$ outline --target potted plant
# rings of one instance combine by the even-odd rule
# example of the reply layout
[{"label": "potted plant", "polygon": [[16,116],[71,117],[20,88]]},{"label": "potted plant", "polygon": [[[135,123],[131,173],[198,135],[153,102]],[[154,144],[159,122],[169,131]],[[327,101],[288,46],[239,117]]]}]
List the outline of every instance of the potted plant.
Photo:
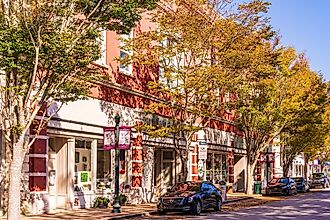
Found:
[{"label": "potted plant", "polygon": [[94,208],[107,208],[110,201],[109,198],[103,197],[99,197],[95,198],[93,205]]},{"label": "potted plant", "polygon": [[126,204],[127,200],[127,196],[123,194],[120,194],[119,197],[119,201],[121,205]]}]

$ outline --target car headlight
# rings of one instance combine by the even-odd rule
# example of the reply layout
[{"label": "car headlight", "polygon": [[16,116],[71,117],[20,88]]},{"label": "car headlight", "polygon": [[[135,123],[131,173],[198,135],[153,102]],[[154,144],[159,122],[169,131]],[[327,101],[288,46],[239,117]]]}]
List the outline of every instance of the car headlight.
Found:
[{"label": "car headlight", "polygon": [[187,203],[188,202],[189,203],[193,202],[193,197],[188,197]]}]

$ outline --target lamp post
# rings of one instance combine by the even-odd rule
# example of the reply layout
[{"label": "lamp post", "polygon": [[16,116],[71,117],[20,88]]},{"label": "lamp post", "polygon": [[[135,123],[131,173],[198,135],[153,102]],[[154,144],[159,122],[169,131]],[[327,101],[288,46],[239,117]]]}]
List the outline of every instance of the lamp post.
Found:
[{"label": "lamp post", "polygon": [[119,151],[118,147],[119,141],[119,131],[120,115],[117,113],[115,117],[115,198],[112,212],[115,213],[120,213],[121,211],[121,207],[119,199],[119,159]]}]

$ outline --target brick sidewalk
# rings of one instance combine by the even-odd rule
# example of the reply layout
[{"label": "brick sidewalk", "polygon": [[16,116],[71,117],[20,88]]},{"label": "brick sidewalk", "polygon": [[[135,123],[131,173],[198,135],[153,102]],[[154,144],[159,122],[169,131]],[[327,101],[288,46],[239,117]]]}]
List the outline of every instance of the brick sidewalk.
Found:
[{"label": "brick sidewalk", "polygon": [[142,204],[138,205],[130,205],[122,206],[121,213],[112,213],[112,208],[101,209],[97,208],[82,209],[68,210],[58,210],[58,212],[53,214],[47,214],[35,215],[23,218],[23,220],[31,220],[36,219],[40,220],[42,219],[46,220],[57,219],[69,219],[82,220],[80,219],[89,220],[96,219],[100,220],[113,219],[120,219],[140,216],[156,210],[156,204]]},{"label": "brick sidewalk", "polygon": [[[122,206],[122,213],[112,213],[112,208],[103,209],[95,208],[86,209],[64,210],[58,210],[57,213],[51,214],[34,215],[21,218],[24,220],[41,220],[64,219],[89,220],[96,219],[100,220],[113,219],[123,219],[142,216],[151,213],[156,212],[156,206],[155,202],[150,204],[130,205]],[[247,196],[244,194],[238,194],[227,194],[227,203],[235,203],[235,202],[247,199],[252,197]]]}]

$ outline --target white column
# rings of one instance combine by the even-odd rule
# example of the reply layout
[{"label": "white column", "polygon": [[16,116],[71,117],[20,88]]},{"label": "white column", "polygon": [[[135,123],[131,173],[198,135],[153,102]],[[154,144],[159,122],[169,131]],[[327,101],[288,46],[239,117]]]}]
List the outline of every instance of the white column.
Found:
[{"label": "white column", "polygon": [[187,169],[188,167],[187,173],[188,171],[187,180],[190,181],[192,180],[192,174],[191,176],[192,172],[192,154],[191,150],[189,150],[188,155],[188,159],[187,164],[188,162]]},{"label": "white column", "polygon": [[98,140],[94,139],[91,144],[91,174],[92,186],[91,190],[95,192],[96,190],[96,186],[97,170],[97,141]]},{"label": "white column", "polygon": [[214,175],[215,177],[214,172],[214,155],[215,155],[213,151],[212,154],[212,167],[211,165],[212,173],[212,182],[215,183],[215,180]]},{"label": "white column", "polygon": [[67,208],[73,209],[74,197],[74,183],[75,169],[74,171],[75,163],[75,139],[73,138],[71,138],[67,140],[67,171],[68,169],[67,178]]},{"label": "white column", "polygon": [[[4,141],[2,141],[2,136],[3,138],[2,134],[3,136],[1,129],[0,132],[0,162],[1,160],[0,168],[1,172],[0,173],[0,181],[1,183],[4,177],[4,172],[3,170],[5,169],[4,164],[3,162],[2,164],[2,160],[5,160],[5,148]],[[2,193],[4,189],[2,188],[4,188],[3,184],[1,185],[0,186],[0,193],[1,191],[0,196],[0,216],[2,216]],[[0,82],[1,84],[1,79]]]}]

